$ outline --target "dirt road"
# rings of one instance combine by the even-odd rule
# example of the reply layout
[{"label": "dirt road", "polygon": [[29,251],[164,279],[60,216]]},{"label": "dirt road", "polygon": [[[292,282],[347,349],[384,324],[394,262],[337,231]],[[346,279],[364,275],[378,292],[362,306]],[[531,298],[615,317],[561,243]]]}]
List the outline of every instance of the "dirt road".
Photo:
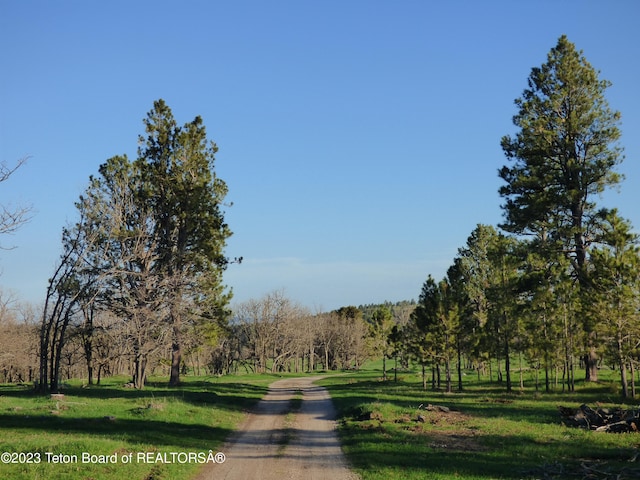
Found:
[{"label": "dirt road", "polygon": [[[224,464],[209,464],[196,480],[272,480],[306,479],[355,480],[359,477],[348,469],[335,429],[335,411],[328,392],[324,388],[313,385],[314,378],[281,379],[270,385],[268,394],[263,398],[238,431],[220,450],[227,456]],[[302,393],[302,402],[290,400],[295,397],[299,398]]]}]

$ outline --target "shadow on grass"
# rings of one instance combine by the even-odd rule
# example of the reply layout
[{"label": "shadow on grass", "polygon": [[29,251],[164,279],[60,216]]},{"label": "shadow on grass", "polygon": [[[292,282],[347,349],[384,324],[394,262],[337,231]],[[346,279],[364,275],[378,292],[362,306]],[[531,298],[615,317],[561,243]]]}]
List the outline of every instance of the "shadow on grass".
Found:
[{"label": "shadow on grass", "polygon": [[71,434],[83,434],[123,440],[132,443],[150,444],[158,446],[165,446],[200,449],[208,448],[208,445],[221,441],[231,433],[230,429],[209,426],[198,424],[188,424],[151,420],[123,419],[111,420],[107,418],[86,418],[39,416],[31,416],[27,417],[14,415],[0,414],[0,424],[3,429],[13,429]]},{"label": "shadow on grass", "polygon": [[[30,386],[0,385],[0,397],[13,398],[13,404],[0,414],[0,431],[14,429],[24,431],[71,434],[81,434],[122,440],[132,443],[188,448],[204,448],[224,440],[232,431],[226,423],[222,426],[211,425],[204,416],[209,407],[215,418],[223,419],[232,413],[239,413],[251,408],[267,391],[267,387],[252,384],[199,381],[190,381],[178,388],[169,388],[165,384],[151,383],[143,390],[125,388],[116,383],[99,386],[81,387],[68,387],[63,390],[64,398],[56,399],[36,394]],[[185,422],[181,422],[179,417],[163,420],[165,407],[170,410],[174,404],[178,410],[181,403],[206,408],[198,411],[199,418],[188,420],[192,412],[184,408]],[[68,407],[72,409],[60,414],[58,409]],[[73,414],[74,409],[83,410],[80,414]]]},{"label": "shadow on grass", "polygon": [[[216,383],[204,381],[193,381],[174,388],[167,387],[165,383],[148,383],[145,389],[140,390],[113,385],[94,385],[87,387],[66,387],[60,393],[75,399],[140,399],[144,400],[177,399],[199,406],[205,405],[220,406],[226,406],[234,410],[240,410],[252,405],[269,391],[266,386],[238,383]],[[0,388],[0,396],[23,398],[36,398],[49,399],[48,395],[36,394],[32,388],[25,386],[3,385]]]},{"label": "shadow on grass", "polygon": [[395,448],[393,443],[381,442],[375,447],[370,448],[376,451],[374,456],[368,451],[346,447],[348,457],[356,469],[362,469],[366,471],[401,471],[405,479],[418,479],[435,478],[436,474],[441,478],[485,478],[489,479],[506,478],[523,479],[527,470],[532,470],[536,465],[529,465],[508,453],[487,453],[440,450],[433,449],[423,446],[408,454],[405,448],[399,449]]},{"label": "shadow on grass", "polygon": [[395,383],[391,381],[384,382],[368,380],[350,384],[339,384],[327,385],[333,398],[337,401],[343,417],[352,407],[362,404],[377,402],[388,403],[406,410],[417,411],[421,405],[439,404],[470,415],[486,418],[498,418],[520,422],[524,421],[536,424],[560,424],[557,405],[577,406],[584,403],[591,404],[606,402],[614,404],[620,403],[623,399],[609,392],[606,385],[602,386],[583,388],[574,392],[552,392],[548,393],[530,392],[523,394],[518,392],[506,393],[503,386],[474,386],[460,392],[446,393],[442,391],[424,390],[414,384],[401,382]]},{"label": "shadow on grass", "polygon": [[436,478],[511,479],[535,479],[542,478],[555,479],[585,478],[585,464],[598,465],[612,476],[590,478],[613,478],[628,480],[639,478],[640,470],[636,465],[629,463],[636,453],[635,448],[613,448],[603,449],[559,442],[552,444],[540,442],[526,433],[506,435],[485,435],[467,440],[467,446],[456,436],[446,437],[424,433],[418,437],[400,432],[374,431],[350,426],[341,430],[341,439],[350,460],[356,468],[371,472],[390,470],[403,471],[403,478],[415,479]]},{"label": "shadow on grass", "polygon": [[[589,403],[608,394],[606,386],[563,394],[556,393],[542,394],[534,392],[508,394],[498,386],[474,386],[462,392],[447,393],[422,389],[414,383],[368,380],[362,381],[354,377],[343,381],[352,383],[324,382],[330,392],[341,419],[340,435],[347,454],[354,466],[367,472],[403,472],[403,478],[465,478],[482,479],[583,478],[573,476],[583,461],[605,462],[620,479],[640,478],[639,471],[627,475],[629,459],[637,453],[637,449],[599,442],[584,446],[583,435],[557,435],[551,438],[541,435],[535,426],[554,424],[561,428],[557,405],[572,402]],[[426,414],[427,424],[416,423],[417,413],[429,403],[446,406],[465,415],[461,417],[444,415],[435,418],[436,424],[432,427]],[[490,426],[494,419],[508,420],[513,431],[496,434]],[[548,476],[547,465],[557,465],[563,472],[558,476]],[[398,424],[394,421],[404,416],[407,423]],[[362,415],[374,411],[375,415]]]}]

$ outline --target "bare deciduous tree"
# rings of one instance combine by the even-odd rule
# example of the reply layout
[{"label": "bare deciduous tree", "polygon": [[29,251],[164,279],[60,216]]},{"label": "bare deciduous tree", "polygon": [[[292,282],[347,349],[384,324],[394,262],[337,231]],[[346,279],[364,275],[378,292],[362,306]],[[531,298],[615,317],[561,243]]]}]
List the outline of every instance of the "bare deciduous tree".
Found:
[{"label": "bare deciduous tree", "polygon": [[230,329],[227,345],[235,344],[234,349],[228,348],[224,355],[220,351],[214,358],[218,366],[225,358],[228,366],[232,353],[236,354],[235,360],[250,366],[253,371],[262,372],[292,371],[298,372],[305,370],[305,358],[307,371],[314,370],[317,365],[326,370],[358,368],[366,356],[366,338],[368,334],[367,326],[357,308],[351,307],[348,315],[346,310],[334,312],[313,314],[284,296],[283,292],[273,292],[258,300],[250,300],[237,306]]},{"label": "bare deciduous tree", "polygon": [[117,157],[110,158],[100,169],[101,178],[93,178],[85,199],[81,198],[78,207],[87,211],[86,222],[80,226],[85,231],[94,233],[97,239],[87,254],[87,265],[89,270],[99,272],[100,280],[96,285],[96,299],[101,307],[127,321],[120,332],[132,347],[131,355],[133,359],[133,383],[136,388],[144,388],[148,361],[150,356],[164,347],[167,333],[165,295],[167,288],[166,279],[156,274],[155,269],[158,260],[156,245],[157,240],[152,230],[151,213],[137,201],[140,179],[136,175],[126,157]]},{"label": "bare deciduous tree", "polygon": [[29,304],[18,304],[13,294],[0,291],[0,377],[4,383],[21,382],[30,382],[34,380],[37,363],[37,352],[35,347],[37,343],[37,336],[34,319],[36,315]]},{"label": "bare deciduous tree", "polygon": [[[20,206],[2,205],[0,208],[0,235],[13,233],[30,219],[30,215],[32,210],[31,206]],[[5,162],[0,162],[0,183],[1,183],[9,179],[13,173],[26,163],[27,159],[26,157],[17,161],[14,166],[10,166]]]}]

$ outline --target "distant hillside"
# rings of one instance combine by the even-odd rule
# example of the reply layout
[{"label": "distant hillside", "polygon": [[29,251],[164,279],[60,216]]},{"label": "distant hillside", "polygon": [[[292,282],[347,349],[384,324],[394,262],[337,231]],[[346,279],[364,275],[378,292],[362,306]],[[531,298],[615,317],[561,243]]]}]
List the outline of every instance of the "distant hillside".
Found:
[{"label": "distant hillside", "polygon": [[389,309],[397,323],[403,325],[407,323],[410,315],[417,305],[415,300],[406,300],[393,303],[388,301],[381,304],[373,304],[361,305],[357,307],[362,313],[364,321],[370,322],[375,311],[381,307],[385,307]]}]

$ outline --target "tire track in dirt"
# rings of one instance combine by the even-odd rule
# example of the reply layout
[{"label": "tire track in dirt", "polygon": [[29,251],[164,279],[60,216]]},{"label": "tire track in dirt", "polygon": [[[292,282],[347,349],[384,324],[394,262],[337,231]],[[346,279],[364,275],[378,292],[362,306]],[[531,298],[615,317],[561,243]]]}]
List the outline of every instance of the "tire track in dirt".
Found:
[{"label": "tire track in dirt", "polygon": [[[319,377],[304,377],[279,380],[270,385],[268,394],[261,400],[239,429],[220,450],[227,456],[224,464],[209,464],[195,480],[280,480],[307,479],[356,480],[360,478],[349,470],[336,433],[335,411],[327,389],[312,384]],[[302,392],[302,402],[298,410],[291,412],[291,399]]]}]

